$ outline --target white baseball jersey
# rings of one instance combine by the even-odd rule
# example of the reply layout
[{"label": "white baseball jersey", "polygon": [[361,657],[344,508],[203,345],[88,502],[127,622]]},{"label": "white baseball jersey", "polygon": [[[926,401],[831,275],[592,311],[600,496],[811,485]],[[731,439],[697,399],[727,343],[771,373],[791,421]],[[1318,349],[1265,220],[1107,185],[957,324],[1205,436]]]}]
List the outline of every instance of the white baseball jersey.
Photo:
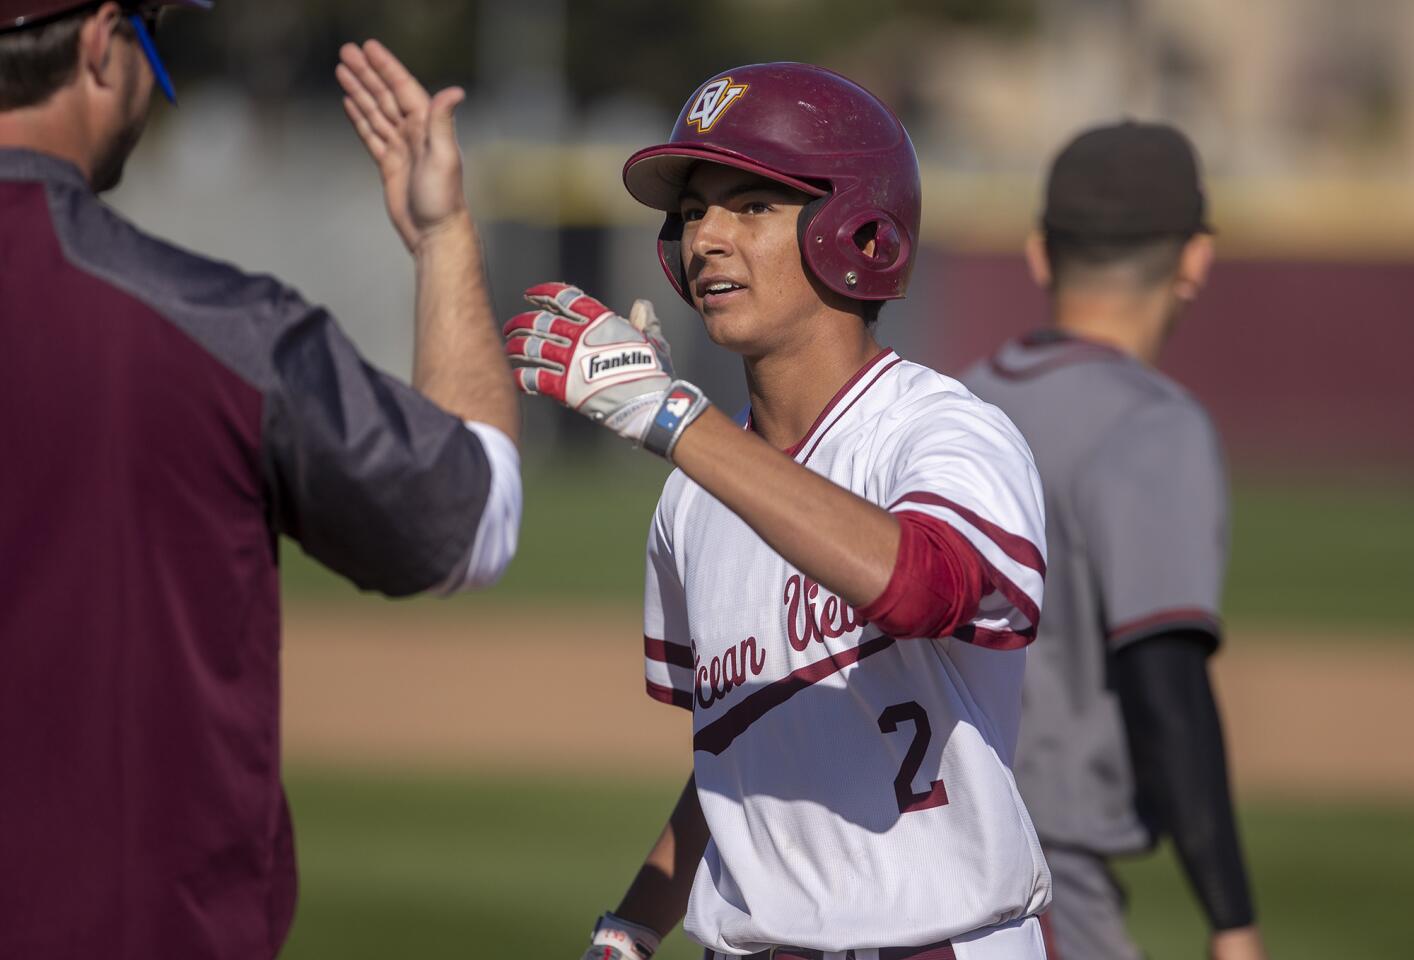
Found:
[{"label": "white baseball jersey", "polygon": [[711,837],[696,875],[683,928],[694,940],[720,952],[743,954],[782,944],[829,951],[890,946],[921,946],[1034,914],[1049,902],[1049,874],[1009,768],[1018,731],[1025,646],[1034,635],[1042,598],[1045,539],[1041,487],[1025,440],[999,410],[976,399],[955,381],[885,350],[843,388],[792,452],[797,462],[882,507],[931,515],[953,526],[977,551],[988,574],[977,616],[949,638],[896,641],[786,562],[737,516],[678,471],[667,480],[649,536],[645,609],[646,674],[650,696],[693,710],[696,787]]}]

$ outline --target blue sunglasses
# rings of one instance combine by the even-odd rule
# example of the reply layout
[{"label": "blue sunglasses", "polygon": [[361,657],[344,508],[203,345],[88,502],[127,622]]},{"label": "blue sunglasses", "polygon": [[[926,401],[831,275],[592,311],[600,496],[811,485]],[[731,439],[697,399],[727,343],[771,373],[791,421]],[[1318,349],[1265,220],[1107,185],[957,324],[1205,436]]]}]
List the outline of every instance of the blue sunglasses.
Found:
[{"label": "blue sunglasses", "polygon": [[163,3],[148,3],[139,5],[137,10],[129,10],[128,17],[153,72],[155,79],[169,102],[176,104],[177,100],[174,85],[158,53],[154,38],[160,12],[165,5],[176,5],[210,10],[214,5],[214,0],[181,0],[179,5],[170,0]]},{"label": "blue sunglasses", "polygon": [[141,13],[130,13],[129,19],[154,75],[156,81],[169,102],[176,104],[177,100],[174,85],[158,53],[152,33],[148,25],[149,21],[155,23],[155,15],[146,16]]}]

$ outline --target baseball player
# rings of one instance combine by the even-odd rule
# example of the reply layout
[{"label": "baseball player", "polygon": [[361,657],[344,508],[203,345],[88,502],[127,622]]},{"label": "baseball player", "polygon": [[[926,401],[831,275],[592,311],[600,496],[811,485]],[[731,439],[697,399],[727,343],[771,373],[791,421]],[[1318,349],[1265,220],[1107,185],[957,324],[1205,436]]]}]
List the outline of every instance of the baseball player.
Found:
[{"label": "baseball player", "polygon": [[1059,154],[1050,173],[1042,225],[1026,247],[1033,275],[1050,293],[1053,327],[1006,345],[962,377],[977,395],[1003,408],[1029,440],[1045,485],[1050,567],[1045,620],[1026,677],[1017,776],[1046,850],[1056,888],[1050,912],[1058,955],[1066,960],[1130,960],[1141,956],[1125,932],[1122,896],[1107,859],[1148,849],[1168,833],[1211,924],[1211,956],[1225,959],[1263,957],[1229,796],[1221,728],[1205,665],[1221,639],[1218,612],[1226,549],[1226,490],[1218,438],[1202,409],[1188,393],[1154,369],[1167,335],[1205,282],[1213,254],[1195,153],[1182,133],[1163,125],[1124,123],[1083,133]]},{"label": "baseball player", "polygon": [[383,172],[389,209],[415,256],[418,277],[416,390],[365,364],[331,316],[272,278],[251,276],[160,242],[125,221],[96,196],[116,183],[164,76],[152,39],[162,5],[64,0],[0,0],[0,410],[0,759],[0,957],[52,960],[272,960],[289,928],[295,897],[294,845],[280,781],[278,534],[290,535],[313,556],[366,589],[399,595],[472,586],[494,580],[514,549],[520,508],[517,400],[485,293],[451,122],[457,91],[431,97],[379,46],[346,57],[367,87],[396,100],[401,126],[360,126]]},{"label": "baseball player", "polygon": [[596,925],[590,957],[646,959],[678,921],[709,954],[869,960],[1043,958],[1037,914],[1049,900],[1046,866],[1009,768],[1019,717],[1022,667],[1039,618],[1045,562],[1041,490],[1027,447],[1007,418],[946,377],[879,347],[872,330],[883,302],[904,296],[918,241],[920,198],[917,161],[906,131],[884,103],[839,74],[810,65],[779,63],[734,68],[708,81],[690,97],[666,143],[639,151],[625,165],[624,180],[634,198],[666,214],[658,254],[672,286],[696,309],[713,341],[743,358],[751,404],[742,422],[734,422],[672,372],[668,349],[649,303],[638,301],[626,320],[571,285],[545,284],[527,292],[539,308],[507,324],[509,354],[522,389],[550,396],[674,463],[648,537],[644,641],[649,696],[693,711],[694,770],[662,834],[619,906]]}]

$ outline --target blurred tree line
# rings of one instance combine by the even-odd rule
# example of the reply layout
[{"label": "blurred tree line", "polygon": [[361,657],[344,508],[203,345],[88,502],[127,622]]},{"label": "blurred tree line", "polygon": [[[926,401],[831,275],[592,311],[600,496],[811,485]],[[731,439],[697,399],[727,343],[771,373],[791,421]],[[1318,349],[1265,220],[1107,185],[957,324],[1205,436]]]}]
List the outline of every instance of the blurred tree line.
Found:
[{"label": "blurred tree line", "polygon": [[[889,76],[907,70],[911,52],[926,56],[926,38],[957,27],[1015,33],[1034,29],[1041,0],[722,0],[716,3],[673,3],[657,0],[334,0],[221,0],[209,14],[178,13],[165,20],[160,43],[175,72],[183,79],[218,79],[236,85],[258,101],[277,101],[297,93],[327,93],[340,43],[377,36],[411,63],[429,83],[478,85],[494,78],[506,59],[549,62],[575,107],[618,96],[629,96],[675,112],[686,93],[704,78],[730,65],[765,60],[796,59],[833,65],[887,86],[907,89],[907,76]],[[501,28],[512,19],[519,27],[508,33]]]}]

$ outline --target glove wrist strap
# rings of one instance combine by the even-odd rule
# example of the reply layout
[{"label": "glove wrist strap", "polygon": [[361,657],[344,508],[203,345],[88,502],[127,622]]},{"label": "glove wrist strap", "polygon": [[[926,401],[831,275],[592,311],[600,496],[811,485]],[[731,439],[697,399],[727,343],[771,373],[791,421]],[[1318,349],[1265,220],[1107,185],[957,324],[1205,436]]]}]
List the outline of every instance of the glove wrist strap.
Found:
[{"label": "glove wrist strap", "polygon": [[649,960],[660,946],[661,938],[656,932],[647,927],[620,918],[606,911],[597,921],[591,940],[591,947],[610,946],[634,960]]},{"label": "glove wrist strap", "polygon": [[683,431],[702,414],[709,405],[709,401],[698,387],[685,381],[675,380],[669,386],[651,420],[642,442],[644,448],[672,462],[672,453]]}]

